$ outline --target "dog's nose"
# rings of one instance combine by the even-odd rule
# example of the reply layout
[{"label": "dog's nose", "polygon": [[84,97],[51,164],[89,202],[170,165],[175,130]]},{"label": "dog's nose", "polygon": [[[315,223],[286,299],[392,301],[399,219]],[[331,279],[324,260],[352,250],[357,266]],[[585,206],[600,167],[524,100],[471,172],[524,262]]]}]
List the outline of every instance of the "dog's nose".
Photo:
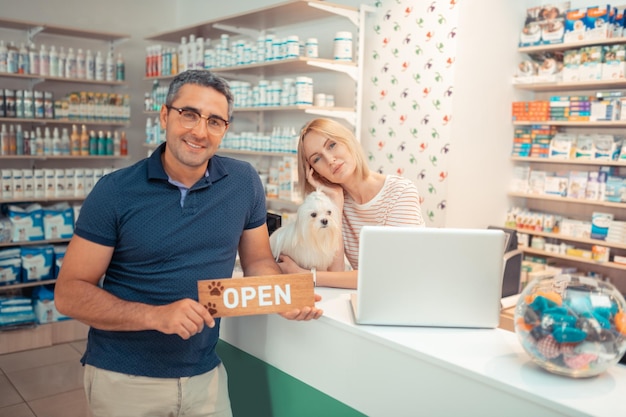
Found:
[{"label": "dog's nose", "polygon": [[322,225],[327,226],[328,224],[328,219],[322,219],[321,221]]}]

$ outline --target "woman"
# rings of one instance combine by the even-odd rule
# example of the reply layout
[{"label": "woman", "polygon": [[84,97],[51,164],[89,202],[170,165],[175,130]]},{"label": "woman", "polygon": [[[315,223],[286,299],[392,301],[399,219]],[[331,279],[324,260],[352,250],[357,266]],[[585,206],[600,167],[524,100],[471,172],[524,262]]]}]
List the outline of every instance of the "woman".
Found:
[{"label": "woman", "polygon": [[[300,179],[307,178],[299,183],[303,196],[319,188],[332,199],[343,214],[342,219],[343,245],[338,249],[333,263],[327,271],[316,271],[316,281],[318,286],[346,288],[356,288],[358,267],[359,235],[361,228],[366,225],[391,226],[425,226],[421,213],[418,190],[412,181],[395,175],[384,175],[370,170],[361,147],[350,130],[334,120],[321,118],[308,122],[301,131],[298,144],[298,167]],[[279,265],[283,273],[297,273],[306,272],[287,256],[281,255]],[[353,269],[346,272],[344,256]]]}]

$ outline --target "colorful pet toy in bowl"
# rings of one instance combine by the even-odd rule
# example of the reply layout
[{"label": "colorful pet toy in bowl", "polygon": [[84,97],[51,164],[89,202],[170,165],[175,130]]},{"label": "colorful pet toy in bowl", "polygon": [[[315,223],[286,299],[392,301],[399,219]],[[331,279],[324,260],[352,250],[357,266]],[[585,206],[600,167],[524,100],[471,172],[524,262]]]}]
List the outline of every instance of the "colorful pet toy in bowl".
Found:
[{"label": "colorful pet toy in bowl", "polygon": [[617,363],[626,351],[626,302],[620,292],[611,284],[594,278],[565,275],[559,275],[554,277],[540,278],[533,281],[522,291],[515,310],[515,330],[524,349],[539,366],[553,373],[577,378],[596,376]]}]

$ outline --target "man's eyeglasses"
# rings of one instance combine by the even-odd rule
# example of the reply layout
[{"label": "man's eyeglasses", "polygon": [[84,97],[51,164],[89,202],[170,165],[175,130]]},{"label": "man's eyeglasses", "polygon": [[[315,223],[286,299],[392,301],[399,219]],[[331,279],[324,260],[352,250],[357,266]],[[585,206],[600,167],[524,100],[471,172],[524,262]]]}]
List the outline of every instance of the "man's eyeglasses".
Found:
[{"label": "man's eyeglasses", "polygon": [[201,119],[206,119],[208,132],[214,135],[222,135],[230,123],[231,122],[225,120],[220,117],[215,115],[205,116],[194,110],[185,108],[177,108],[166,104],[166,109],[178,111],[179,119],[182,127],[188,129],[192,129],[197,126]]}]

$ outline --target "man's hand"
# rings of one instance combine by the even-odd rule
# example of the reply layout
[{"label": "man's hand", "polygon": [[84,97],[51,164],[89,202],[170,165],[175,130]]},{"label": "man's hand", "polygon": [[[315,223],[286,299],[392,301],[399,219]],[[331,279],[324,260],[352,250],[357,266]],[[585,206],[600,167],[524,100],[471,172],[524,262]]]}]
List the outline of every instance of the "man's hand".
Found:
[{"label": "man's hand", "polygon": [[203,330],[205,324],[212,329],[215,325],[215,321],[206,308],[196,301],[189,299],[183,299],[171,304],[155,307],[150,318],[151,327],[158,331],[167,334],[176,334],[186,340]]}]

